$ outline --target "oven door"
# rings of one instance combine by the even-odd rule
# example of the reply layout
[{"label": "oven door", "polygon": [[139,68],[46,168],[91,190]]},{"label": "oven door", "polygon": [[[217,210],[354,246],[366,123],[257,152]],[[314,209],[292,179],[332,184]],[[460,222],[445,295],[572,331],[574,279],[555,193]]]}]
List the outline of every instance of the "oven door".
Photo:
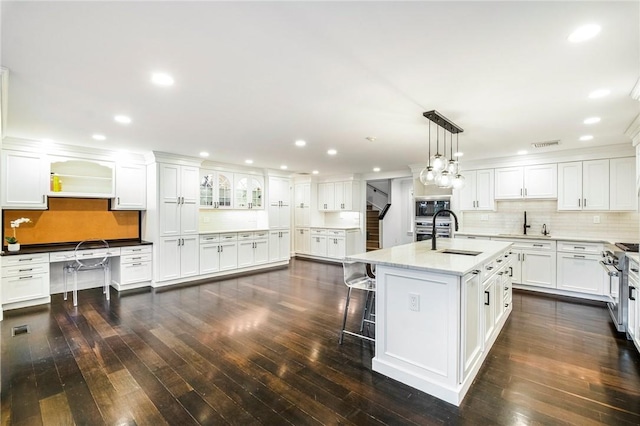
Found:
[{"label": "oven door", "polygon": [[[431,218],[439,211],[445,209],[450,209],[450,201],[446,200],[420,200],[416,199],[415,204],[415,218],[421,218],[426,219]],[[439,217],[449,217],[448,213]]]},{"label": "oven door", "polygon": [[608,285],[605,289],[605,295],[609,297],[609,302],[617,305],[619,300],[620,276],[620,271],[614,266],[601,261],[600,264],[604,269],[609,278]]}]

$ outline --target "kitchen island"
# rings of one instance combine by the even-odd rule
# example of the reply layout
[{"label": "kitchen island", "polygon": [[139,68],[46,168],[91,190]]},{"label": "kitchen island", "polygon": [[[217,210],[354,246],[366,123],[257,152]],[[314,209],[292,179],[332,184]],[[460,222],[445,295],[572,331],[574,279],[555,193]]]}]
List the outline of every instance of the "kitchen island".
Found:
[{"label": "kitchen island", "polygon": [[375,356],[372,362],[373,370],[453,404],[459,406],[511,311],[511,281],[513,256],[510,252],[511,242],[439,239],[437,251],[431,250],[431,241],[424,241],[348,256],[347,260],[360,261],[376,265],[376,337]]}]

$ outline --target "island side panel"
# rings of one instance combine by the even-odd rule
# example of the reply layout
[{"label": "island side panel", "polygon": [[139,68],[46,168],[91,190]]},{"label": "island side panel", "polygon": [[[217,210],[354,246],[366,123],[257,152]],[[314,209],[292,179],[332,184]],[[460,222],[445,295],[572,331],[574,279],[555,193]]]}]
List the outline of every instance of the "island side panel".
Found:
[{"label": "island side panel", "polygon": [[[377,284],[376,301],[376,355],[372,363],[373,370],[454,404],[458,403],[457,377],[460,319],[460,277],[452,275],[378,265],[376,273]],[[411,299],[416,294],[419,298],[418,310],[412,310]]]}]

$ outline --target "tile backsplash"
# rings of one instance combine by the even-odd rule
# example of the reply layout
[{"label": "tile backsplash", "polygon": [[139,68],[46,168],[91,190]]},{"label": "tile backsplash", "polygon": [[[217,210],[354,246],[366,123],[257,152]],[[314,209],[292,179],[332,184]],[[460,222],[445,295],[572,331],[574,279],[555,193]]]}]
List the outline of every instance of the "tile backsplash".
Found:
[{"label": "tile backsplash", "polygon": [[[531,225],[526,234],[535,235],[540,235],[544,223],[552,236],[600,238],[612,241],[637,242],[640,238],[639,212],[611,212],[557,211],[557,200],[527,200],[525,201],[496,201],[496,211],[466,211],[461,213],[461,231],[471,232],[517,234],[523,234],[523,212],[527,211],[527,223]],[[594,219],[599,219],[599,223],[594,223]]]}]

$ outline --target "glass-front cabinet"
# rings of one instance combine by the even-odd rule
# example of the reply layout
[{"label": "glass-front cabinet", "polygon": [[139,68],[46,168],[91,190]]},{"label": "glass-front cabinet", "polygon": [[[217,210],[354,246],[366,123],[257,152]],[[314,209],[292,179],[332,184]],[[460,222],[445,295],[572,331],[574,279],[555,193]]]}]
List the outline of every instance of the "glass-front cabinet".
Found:
[{"label": "glass-front cabinet", "polygon": [[200,208],[209,209],[230,209],[234,208],[233,198],[234,178],[233,173],[217,171],[202,170],[200,180]]},{"label": "glass-front cabinet", "polygon": [[264,177],[262,176],[247,175],[243,174],[235,174],[235,190],[234,205],[236,209],[264,209]]}]

